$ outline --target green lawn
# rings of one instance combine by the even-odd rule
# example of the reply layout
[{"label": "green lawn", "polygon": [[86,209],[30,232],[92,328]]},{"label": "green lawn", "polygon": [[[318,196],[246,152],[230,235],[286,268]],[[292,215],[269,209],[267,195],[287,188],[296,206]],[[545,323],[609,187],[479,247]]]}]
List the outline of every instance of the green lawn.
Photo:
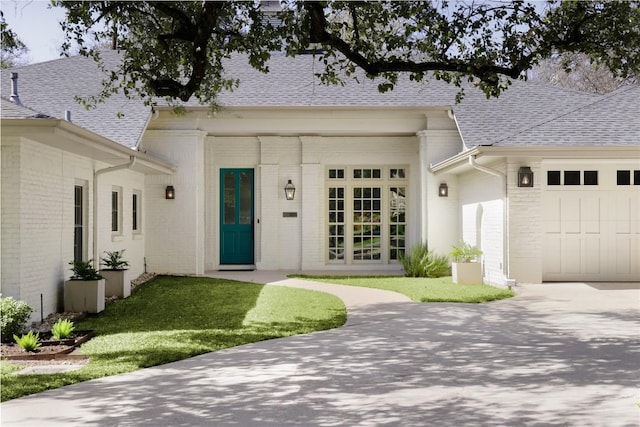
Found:
[{"label": "green lawn", "polygon": [[3,361],[1,365],[1,400],[3,401],[87,380],[136,370],[142,368],[166,363],[221,349],[264,340],[339,327],[346,321],[346,310],[341,300],[329,294],[300,289],[207,278],[159,277],[143,286],[129,298],[112,303],[101,313],[90,317],[76,324],[77,330],[94,329],[98,335],[81,347],[81,352],[90,356],[90,362],[80,370],[63,374],[11,375],[16,366]]},{"label": "green lawn", "polygon": [[374,288],[398,292],[407,296],[416,302],[446,302],[469,303],[480,303],[513,297],[514,293],[510,290],[498,288],[486,285],[462,285],[452,283],[451,277],[433,278],[420,278],[393,276],[320,276],[294,275],[297,277],[317,281],[339,284]]}]

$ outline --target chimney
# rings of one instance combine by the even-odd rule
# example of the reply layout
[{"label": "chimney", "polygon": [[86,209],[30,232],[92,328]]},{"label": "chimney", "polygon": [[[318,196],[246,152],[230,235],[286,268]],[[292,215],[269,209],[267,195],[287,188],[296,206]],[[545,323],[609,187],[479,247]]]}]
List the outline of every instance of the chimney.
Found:
[{"label": "chimney", "polygon": [[69,110],[65,110],[65,112],[64,117],[66,121],[71,122],[71,111]]},{"label": "chimney", "polygon": [[11,90],[10,101],[16,104],[17,105],[22,106],[18,93],[18,73],[16,72],[12,72],[11,75],[11,79],[12,81],[11,86]]}]

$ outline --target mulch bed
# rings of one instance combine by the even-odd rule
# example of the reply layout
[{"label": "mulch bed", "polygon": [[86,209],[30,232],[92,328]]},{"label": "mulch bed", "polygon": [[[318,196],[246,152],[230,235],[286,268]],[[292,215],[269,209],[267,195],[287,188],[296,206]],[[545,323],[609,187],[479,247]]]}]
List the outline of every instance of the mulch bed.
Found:
[{"label": "mulch bed", "polygon": [[41,347],[32,352],[26,352],[20,346],[15,343],[0,343],[0,352],[2,359],[9,360],[44,360],[48,361],[55,360],[70,360],[77,359],[82,360],[88,357],[83,355],[72,354],[75,349],[83,343],[95,336],[94,331],[75,331],[69,339],[61,340],[54,340],[49,333],[41,333],[40,338]]}]

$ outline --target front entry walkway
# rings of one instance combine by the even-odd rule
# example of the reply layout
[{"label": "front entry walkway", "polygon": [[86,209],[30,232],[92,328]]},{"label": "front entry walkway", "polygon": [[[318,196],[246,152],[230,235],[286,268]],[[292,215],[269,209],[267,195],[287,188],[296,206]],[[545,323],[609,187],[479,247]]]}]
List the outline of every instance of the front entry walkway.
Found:
[{"label": "front entry walkway", "polygon": [[[601,289],[583,284],[522,286],[516,298],[481,305],[420,303],[384,300],[381,294],[364,288],[344,289],[301,281],[289,281],[280,273],[260,273],[274,284],[318,287],[334,292],[343,292],[351,311],[348,325],[338,329],[242,346],[132,373],[90,381],[1,404],[2,426],[290,426],[467,426],[526,425],[625,426],[638,425],[640,393],[636,376],[640,366],[640,289]],[[239,271],[232,277],[250,281],[252,276]]]}]

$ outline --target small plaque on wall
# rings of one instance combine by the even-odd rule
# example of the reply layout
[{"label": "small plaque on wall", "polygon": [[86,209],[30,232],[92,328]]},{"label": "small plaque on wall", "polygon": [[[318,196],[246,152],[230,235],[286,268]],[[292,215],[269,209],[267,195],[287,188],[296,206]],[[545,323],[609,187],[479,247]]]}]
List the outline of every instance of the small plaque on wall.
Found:
[{"label": "small plaque on wall", "polygon": [[297,216],[297,212],[283,212],[283,217],[286,218],[296,218]]}]

